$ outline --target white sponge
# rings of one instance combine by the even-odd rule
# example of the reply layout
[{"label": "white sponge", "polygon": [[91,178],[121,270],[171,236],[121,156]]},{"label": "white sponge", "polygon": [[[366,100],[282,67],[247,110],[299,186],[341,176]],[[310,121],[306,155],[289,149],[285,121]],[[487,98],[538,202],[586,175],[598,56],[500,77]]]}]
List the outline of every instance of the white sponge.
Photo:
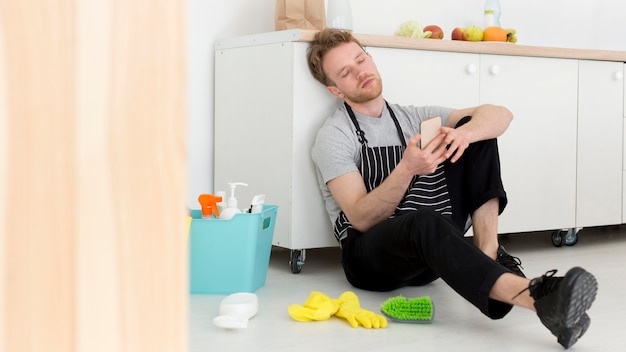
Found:
[{"label": "white sponge", "polygon": [[242,292],[232,294],[223,299],[220,305],[219,312],[220,316],[216,317],[213,321],[216,326],[228,329],[233,329],[246,328],[249,319],[255,316],[258,311],[258,297],[253,293]]}]

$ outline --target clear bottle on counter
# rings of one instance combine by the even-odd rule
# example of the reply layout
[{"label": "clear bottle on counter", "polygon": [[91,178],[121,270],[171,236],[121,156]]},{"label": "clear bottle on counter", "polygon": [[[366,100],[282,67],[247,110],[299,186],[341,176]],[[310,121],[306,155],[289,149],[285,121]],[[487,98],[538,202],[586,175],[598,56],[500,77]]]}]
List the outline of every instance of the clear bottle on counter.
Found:
[{"label": "clear bottle on counter", "polygon": [[484,13],[485,18],[484,19],[484,28],[491,26],[496,26],[501,27],[500,20],[501,13],[500,0],[487,0],[485,4]]},{"label": "clear bottle on counter", "polygon": [[492,10],[485,10],[484,13],[484,18],[483,29],[485,29],[489,27],[496,26],[495,21],[494,11]]}]

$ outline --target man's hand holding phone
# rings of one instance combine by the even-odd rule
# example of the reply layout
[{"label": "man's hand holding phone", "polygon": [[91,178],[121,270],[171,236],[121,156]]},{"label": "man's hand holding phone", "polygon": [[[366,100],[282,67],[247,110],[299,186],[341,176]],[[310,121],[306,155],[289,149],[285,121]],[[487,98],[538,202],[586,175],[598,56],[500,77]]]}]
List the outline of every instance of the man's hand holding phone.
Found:
[{"label": "man's hand holding phone", "polygon": [[442,126],[441,122],[442,120],[440,116],[436,116],[423,121],[420,124],[420,129],[421,139],[420,146],[422,150],[437,136],[442,132],[440,130]]}]

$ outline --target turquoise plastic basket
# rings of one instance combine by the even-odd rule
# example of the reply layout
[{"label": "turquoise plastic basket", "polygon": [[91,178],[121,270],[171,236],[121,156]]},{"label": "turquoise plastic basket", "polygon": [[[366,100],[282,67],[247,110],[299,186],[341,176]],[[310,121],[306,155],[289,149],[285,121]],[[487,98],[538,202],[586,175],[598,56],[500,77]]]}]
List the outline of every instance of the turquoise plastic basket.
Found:
[{"label": "turquoise plastic basket", "polygon": [[200,210],[193,210],[189,236],[189,262],[190,294],[228,294],[236,292],[253,292],[265,284],[271,251],[274,228],[278,207],[274,205],[265,205],[262,212],[251,214],[247,213],[237,214],[229,220],[214,219],[206,220],[202,219]]}]

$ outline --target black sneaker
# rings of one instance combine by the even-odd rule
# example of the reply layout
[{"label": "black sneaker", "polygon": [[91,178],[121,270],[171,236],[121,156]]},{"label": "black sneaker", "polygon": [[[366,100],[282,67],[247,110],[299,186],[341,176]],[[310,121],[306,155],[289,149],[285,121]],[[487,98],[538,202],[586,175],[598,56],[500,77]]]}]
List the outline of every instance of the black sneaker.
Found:
[{"label": "black sneaker", "polygon": [[534,306],[542,323],[558,338],[558,342],[566,349],[572,346],[586,331],[590,324],[590,319],[586,313],[595,299],[598,285],[594,276],[580,267],[576,267],[569,270],[564,277],[553,277],[557,270],[552,270],[540,277],[532,279],[529,285],[530,294],[535,300]]},{"label": "black sneaker", "polygon": [[509,270],[515,274],[522,277],[527,278],[522,271],[523,268],[521,264],[521,260],[517,257],[513,256],[506,252],[506,251],[502,245],[499,245],[497,255],[496,261]]}]

